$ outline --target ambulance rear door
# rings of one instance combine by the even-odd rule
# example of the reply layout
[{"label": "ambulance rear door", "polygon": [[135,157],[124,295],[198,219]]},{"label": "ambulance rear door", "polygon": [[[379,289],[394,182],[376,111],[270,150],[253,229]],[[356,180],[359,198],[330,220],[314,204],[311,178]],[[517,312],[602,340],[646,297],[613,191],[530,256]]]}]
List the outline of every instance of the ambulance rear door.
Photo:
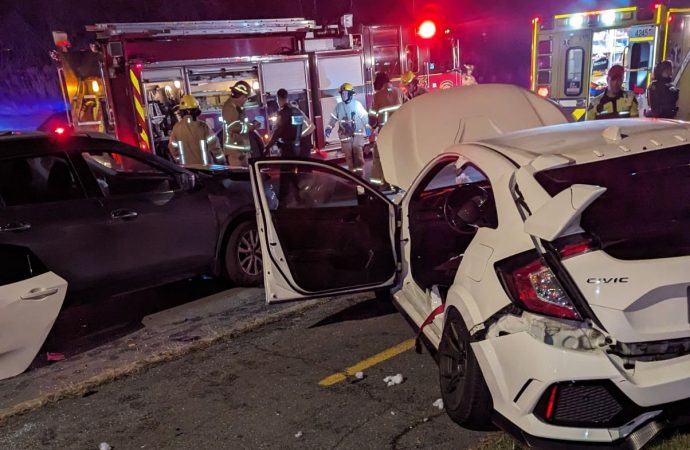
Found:
[{"label": "ambulance rear door", "polygon": [[548,90],[548,96],[557,101],[566,113],[575,121],[583,120],[585,114],[590,93],[590,85],[593,61],[592,54],[592,30],[586,29],[582,30],[569,30],[539,33],[537,38],[536,83],[538,94],[541,87],[546,86]]}]

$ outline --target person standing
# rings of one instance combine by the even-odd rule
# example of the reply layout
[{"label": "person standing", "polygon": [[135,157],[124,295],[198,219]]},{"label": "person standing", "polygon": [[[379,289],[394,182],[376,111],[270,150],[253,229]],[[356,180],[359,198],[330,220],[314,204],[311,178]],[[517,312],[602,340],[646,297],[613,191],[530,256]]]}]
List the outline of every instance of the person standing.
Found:
[{"label": "person standing", "polygon": [[246,81],[238,81],[230,90],[230,98],[224,103],[222,113],[224,124],[224,146],[223,150],[227,158],[228,164],[232,166],[247,166],[249,157],[252,150],[252,140],[251,136],[254,132],[256,125],[254,122],[250,123],[247,118],[244,110],[244,106],[251,94],[251,87]]},{"label": "person standing", "polygon": [[331,116],[328,126],[325,131],[327,137],[329,137],[335,124],[338,123],[338,133],[341,143],[342,149],[345,154],[348,169],[360,175],[364,175],[364,165],[363,148],[366,136],[369,134],[370,128],[368,122],[368,114],[365,108],[358,100],[354,99],[355,91],[353,86],[349,83],[343,83],[339,90],[341,102],[337,104],[335,109]]},{"label": "person standing", "polygon": [[651,110],[650,117],[674,119],[678,109],[676,105],[679,98],[679,91],[672,83],[672,75],[673,67],[671,61],[665,60],[658,64],[654,71],[654,79],[648,89],[647,94],[648,102]]},{"label": "person standing", "polygon": [[428,92],[425,88],[419,85],[419,80],[417,76],[411,71],[406,71],[401,77],[401,82],[405,89],[404,103]]},{"label": "person standing", "polygon": [[[386,123],[391,115],[402,105],[402,95],[400,91],[392,86],[388,75],[384,72],[377,72],[374,82],[375,93],[370,114],[371,118],[370,122],[375,129],[377,134]],[[373,158],[370,182],[375,185],[385,186],[384,175],[376,141],[373,141]]]},{"label": "person standing", "polygon": [[635,117],[639,117],[638,103],[633,92],[623,90],[623,84],[624,68],[620,65],[614,65],[608,70],[607,79],[608,84],[605,92],[591,100],[586,115],[586,120],[592,120]]},{"label": "person standing", "polygon": [[197,119],[201,112],[198,101],[191,95],[185,95],[181,100],[179,106],[179,113],[182,119],[174,125],[169,140],[168,148],[175,162],[182,165],[194,165],[225,164],[226,160],[217,137],[206,123]]},{"label": "person standing", "polygon": [[270,139],[266,145],[267,150],[277,144],[281,152],[281,156],[292,157],[302,157],[301,145],[304,126],[304,116],[302,111],[290,104],[287,90],[280,88],[277,92],[277,102],[280,109],[277,114],[276,127]]}]

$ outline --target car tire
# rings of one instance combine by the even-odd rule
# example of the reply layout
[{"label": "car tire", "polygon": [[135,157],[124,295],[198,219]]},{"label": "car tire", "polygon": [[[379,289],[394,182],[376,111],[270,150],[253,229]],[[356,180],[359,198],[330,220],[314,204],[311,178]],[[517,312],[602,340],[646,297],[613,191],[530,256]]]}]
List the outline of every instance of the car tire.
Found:
[{"label": "car tire", "polygon": [[463,319],[457,310],[450,308],[447,317],[438,351],[439,373],[440,387],[445,410],[452,420],[464,428],[483,431],[494,429],[491,419],[493,404],[491,395],[473,351],[470,345],[470,336]]},{"label": "car tire", "polygon": [[261,285],[263,278],[263,270],[261,249],[257,227],[255,221],[244,221],[233,229],[226,243],[224,255],[224,263],[225,275],[227,279],[236,285],[248,287]]}]

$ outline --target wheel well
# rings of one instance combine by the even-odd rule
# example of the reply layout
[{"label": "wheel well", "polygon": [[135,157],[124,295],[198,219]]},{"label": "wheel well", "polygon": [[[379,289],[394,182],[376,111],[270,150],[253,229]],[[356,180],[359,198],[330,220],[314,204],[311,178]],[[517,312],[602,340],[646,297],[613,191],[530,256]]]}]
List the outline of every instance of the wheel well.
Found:
[{"label": "wheel well", "polygon": [[233,217],[225,226],[222,234],[222,238],[218,247],[216,256],[215,273],[216,275],[220,275],[224,269],[225,259],[225,248],[232,232],[242,223],[249,221],[255,220],[255,211],[245,211]]}]

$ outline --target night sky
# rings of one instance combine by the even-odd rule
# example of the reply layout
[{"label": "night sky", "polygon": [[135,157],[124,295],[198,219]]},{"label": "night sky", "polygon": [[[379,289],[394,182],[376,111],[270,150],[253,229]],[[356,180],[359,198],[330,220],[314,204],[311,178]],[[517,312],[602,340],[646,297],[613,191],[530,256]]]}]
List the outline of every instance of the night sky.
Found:
[{"label": "night sky", "polygon": [[[630,5],[649,6],[656,1],[636,0],[491,0],[487,1],[451,0],[195,0],[0,0],[0,109],[0,126],[3,116],[14,115],[18,107],[25,111],[59,108],[60,98],[56,77],[48,53],[53,47],[51,30],[67,31],[76,48],[85,47],[93,37],[83,29],[85,25],[102,22],[129,22],[304,17],[314,19],[320,24],[337,22],[342,13],[353,12],[356,24],[410,24],[425,18],[435,18],[443,28],[450,27],[461,42],[464,63],[474,63],[479,82],[507,82],[527,86],[529,73],[530,19],[535,16],[547,17],[554,14]],[[665,0],[672,5],[690,5],[690,0]]]}]

